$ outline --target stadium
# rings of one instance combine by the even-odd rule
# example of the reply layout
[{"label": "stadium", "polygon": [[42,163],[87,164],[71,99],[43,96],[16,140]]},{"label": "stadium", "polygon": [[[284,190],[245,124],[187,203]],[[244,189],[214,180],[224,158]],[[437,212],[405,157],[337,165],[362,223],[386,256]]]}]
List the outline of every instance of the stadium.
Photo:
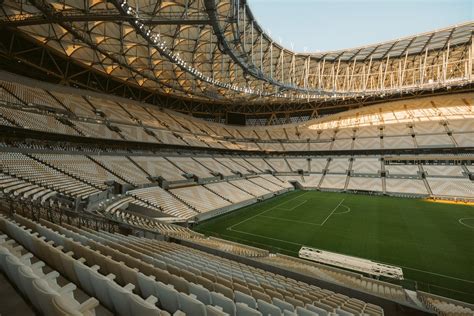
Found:
[{"label": "stadium", "polygon": [[128,0],[0,0],[0,315],[279,315],[474,315],[474,21],[371,45],[334,51],[299,53],[278,43],[259,24],[246,0],[188,0],[166,1]]}]

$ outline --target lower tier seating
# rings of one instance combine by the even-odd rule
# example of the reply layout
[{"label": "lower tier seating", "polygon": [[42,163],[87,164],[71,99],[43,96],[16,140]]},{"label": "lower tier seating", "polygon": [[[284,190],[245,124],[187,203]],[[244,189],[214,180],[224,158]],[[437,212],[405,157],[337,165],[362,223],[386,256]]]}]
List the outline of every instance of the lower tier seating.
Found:
[{"label": "lower tier seating", "polygon": [[382,178],[378,177],[350,177],[349,179],[349,183],[347,187],[348,190],[370,191],[374,191],[381,192],[383,191],[382,184]]},{"label": "lower tier seating", "polygon": [[407,302],[407,297],[402,287],[385,282],[381,282],[376,280],[365,277],[358,273],[354,273],[339,269],[300,259],[279,254],[260,258],[258,260],[269,264],[310,275],[315,276],[320,279],[350,287],[376,295],[403,302]]},{"label": "lower tier seating", "polygon": [[253,182],[246,179],[240,179],[242,180],[237,180],[229,181],[231,184],[252,195],[256,197],[260,197],[272,193],[268,190],[258,185]]},{"label": "lower tier seating", "polygon": [[472,198],[474,195],[474,186],[473,182],[466,178],[450,178],[447,182],[447,178],[442,178],[426,177],[428,183],[434,195],[448,197],[454,197],[465,198],[463,197]]},{"label": "lower tier seating", "polygon": [[[59,305],[54,302],[62,300],[60,295],[51,299],[44,295],[31,298],[38,300],[44,310],[54,310],[50,315],[64,315],[55,311],[58,307],[73,310],[75,315],[94,315],[88,311],[100,305],[119,315],[215,315],[267,315],[267,311],[273,310],[278,315],[293,313],[300,315],[327,315],[334,313],[345,315],[354,315],[360,313],[371,315],[383,315],[383,311],[380,307],[260,269],[177,244],[166,242],[74,227],[67,224],[57,225],[44,220],[38,223],[17,215],[14,220],[0,216],[0,230],[15,240],[45,263],[49,264],[88,295],[95,298],[80,304],[71,300]],[[12,277],[12,282],[19,285],[21,281]],[[42,285],[46,282],[36,282]]]},{"label": "lower tier seating", "polygon": [[344,189],[347,178],[347,176],[345,175],[333,174],[326,174],[323,179],[322,184],[321,182],[320,188],[327,189],[343,190]]},{"label": "lower tier seating", "polygon": [[140,189],[129,191],[128,190],[127,194],[144,201],[158,208],[167,214],[180,218],[186,219],[195,216],[197,213],[188,206],[176,198],[171,194],[163,189],[159,187],[150,187],[148,188]]},{"label": "lower tier seating", "polygon": [[228,206],[232,204],[227,200],[226,200],[202,186],[192,186],[183,188],[171,189],[170,191],[172,194],[194,208],[201,213]]},{"label": "lower tier seating", "polygon": [[428,195],[428,192],[424,183],[423,180],[414,179],[392,178],[386,178],[386,191],[389,193],[400,193],[413,194]]},{"label": "lower tier seating", "polygon": [[454,300],[423,292],[417,291],[417,296],[424,305],[429,309],[433,311],[442,316],[459,315],[461,316],[474,315],[474,305]]},{"label": "lower tier seating", "polygon": [[254,199],[255,197],[244,191],[235,186],[231,185],[230,183],[224,182],[220,182],[218,183],[214,183],[206,184],[205,187],[218,195],[227,199],[233,203],[239,203],[245,201]]}]

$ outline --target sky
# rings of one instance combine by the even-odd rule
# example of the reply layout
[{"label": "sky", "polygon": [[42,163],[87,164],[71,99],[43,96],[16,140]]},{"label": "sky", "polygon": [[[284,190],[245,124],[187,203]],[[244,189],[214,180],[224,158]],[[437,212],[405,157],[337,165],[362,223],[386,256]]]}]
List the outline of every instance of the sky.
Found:
[{"label": "sky", "polygon": [[419,33],[426,32],[460,23],[474,20],[474,0],[248,0],[251,9],[261,27],[269,33],[276,43],[282,42],[283,46],[298,52],[314,52],[350,48],[399,38]]}]

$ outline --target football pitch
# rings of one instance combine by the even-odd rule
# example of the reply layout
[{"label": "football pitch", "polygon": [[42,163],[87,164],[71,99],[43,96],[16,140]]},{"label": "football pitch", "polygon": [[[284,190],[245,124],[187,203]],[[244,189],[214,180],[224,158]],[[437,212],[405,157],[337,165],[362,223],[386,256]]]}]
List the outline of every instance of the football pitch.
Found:
[{"label": "football pitch", "polygon": [[401,284],[408,288],[421,290],[474,303],[474,206],[435,203],[422,200],[381,196],[311,191],[294,191],[200,223],[194,229],[199,232],[284,254],[298,256],[298,251],[302,245],[378,261],[402,267],[406,280]]}]

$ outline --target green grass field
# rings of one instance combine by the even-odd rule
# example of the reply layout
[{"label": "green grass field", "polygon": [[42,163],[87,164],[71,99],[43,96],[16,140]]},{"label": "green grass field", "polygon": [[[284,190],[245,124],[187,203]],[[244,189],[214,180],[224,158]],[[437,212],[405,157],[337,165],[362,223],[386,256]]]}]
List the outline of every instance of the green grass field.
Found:
[{"label": "green grass field", "polygon": [[416,283],[418,289],[467,301],[474,302],[474,207],[428,202],[422,200],[377,196],[309,191],[294,191],[203,222],[196,226],[195,231],[277,252],[295,256],[302,245],[308,246],[369,259],[402,267],[407,280],[403,282],[404,286],[413,289]]}]

